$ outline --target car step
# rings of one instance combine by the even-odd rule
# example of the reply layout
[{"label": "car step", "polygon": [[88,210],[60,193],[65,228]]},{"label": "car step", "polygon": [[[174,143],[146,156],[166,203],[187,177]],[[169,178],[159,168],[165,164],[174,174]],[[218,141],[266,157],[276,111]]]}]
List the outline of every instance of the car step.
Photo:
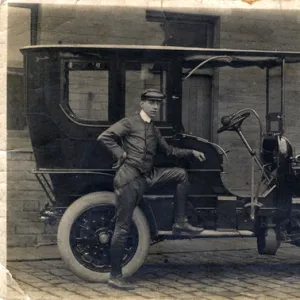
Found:
[{"label": "car step", "polygon": [[[192,237],[236,237],[251,237],[255,236],[253,232],[251,231],[242,230],[240,231],[223,231],[209,230],[205,230],[200,233],[196,235],[191,236]],[[158,231],[158,235],[162,236],[169,236],[173,235],[172,231]],[[191,235],[182,235],[185,236],[189,236]]]}]

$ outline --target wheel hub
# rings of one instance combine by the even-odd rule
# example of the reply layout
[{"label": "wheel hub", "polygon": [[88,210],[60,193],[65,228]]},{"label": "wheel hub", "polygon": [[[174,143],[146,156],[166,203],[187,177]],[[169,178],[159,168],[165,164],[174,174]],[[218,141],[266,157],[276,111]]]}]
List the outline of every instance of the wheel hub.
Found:
[{"label": "wheel hub", "polygon": [[109,241],[109,235],[105,232],[103,232],[99,234],[99,240],[101,244],[107,244]]},{"label": "wheel hub", "polygon": [[[70,236],[70,243],[74,255],[78,262],[88,269],[98,272],[109,272],[111,267],[110,264],[110,243],[114,228],[114,208],[99,205],[88,209],[78,216],[71,229]],[[134,223],[133,223],[124,248],[124,256],[122,260],[122,266],[126,265],[131,260],[135,253],[139,242],[138,231]]]}]

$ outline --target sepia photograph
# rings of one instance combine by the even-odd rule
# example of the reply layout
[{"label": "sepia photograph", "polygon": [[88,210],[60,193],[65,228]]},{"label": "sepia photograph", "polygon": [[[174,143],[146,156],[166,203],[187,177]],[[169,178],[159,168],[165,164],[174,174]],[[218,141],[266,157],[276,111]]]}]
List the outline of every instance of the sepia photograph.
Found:
[{"label": "sepia photograph", "polygon": [[224,0],[78,1],[4,1],[1,5],[1,98],[1,236],[0,276],[2,283],[0,300],[111,299],[186,299],[237,300],[300,299],[300,105],[300,0]]}]

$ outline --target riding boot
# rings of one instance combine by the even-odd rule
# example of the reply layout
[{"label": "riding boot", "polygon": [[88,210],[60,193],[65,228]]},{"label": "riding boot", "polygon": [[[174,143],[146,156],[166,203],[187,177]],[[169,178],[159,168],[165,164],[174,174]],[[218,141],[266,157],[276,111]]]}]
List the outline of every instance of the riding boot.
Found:
[{"label": "riding boot", "polygon": [[114,277],[110,277],[110,279],[108,281],[108,285],[111,287],[122,290],[133,290],[135,288],[131,283],[126,280],[121,276],[118,276]]},{"label": "riding boot", "polygon": [[180,183],[177,187],[176,194],[175,215],[175,222],[172,229],[174,235],[196,235],[202,232],[203,228],[199,227],[195,227],[190,224],[187,219],[185,215],[186,208],[187,204],[188,194],[188,188],[189,188],[188,184],[184,183]]}]

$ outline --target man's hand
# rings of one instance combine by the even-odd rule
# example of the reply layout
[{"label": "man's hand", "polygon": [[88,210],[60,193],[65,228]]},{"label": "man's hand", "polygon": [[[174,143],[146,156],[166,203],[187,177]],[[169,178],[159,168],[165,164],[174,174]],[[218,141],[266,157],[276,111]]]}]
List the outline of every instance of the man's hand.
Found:
[{"label": "man's hand", "polygon": [[123,153],[119,160],[114,164],[112,168],[114,169],[118,169],[124,162],[127,156],[127,154],[128,153],[124,152]]},{"label": "man's hand", "polygon": [[194,150],[192,151],[194,152],[192,152],[195,157],[196,158],[201,161],[201,162],[206,160],[204,153]]}]

